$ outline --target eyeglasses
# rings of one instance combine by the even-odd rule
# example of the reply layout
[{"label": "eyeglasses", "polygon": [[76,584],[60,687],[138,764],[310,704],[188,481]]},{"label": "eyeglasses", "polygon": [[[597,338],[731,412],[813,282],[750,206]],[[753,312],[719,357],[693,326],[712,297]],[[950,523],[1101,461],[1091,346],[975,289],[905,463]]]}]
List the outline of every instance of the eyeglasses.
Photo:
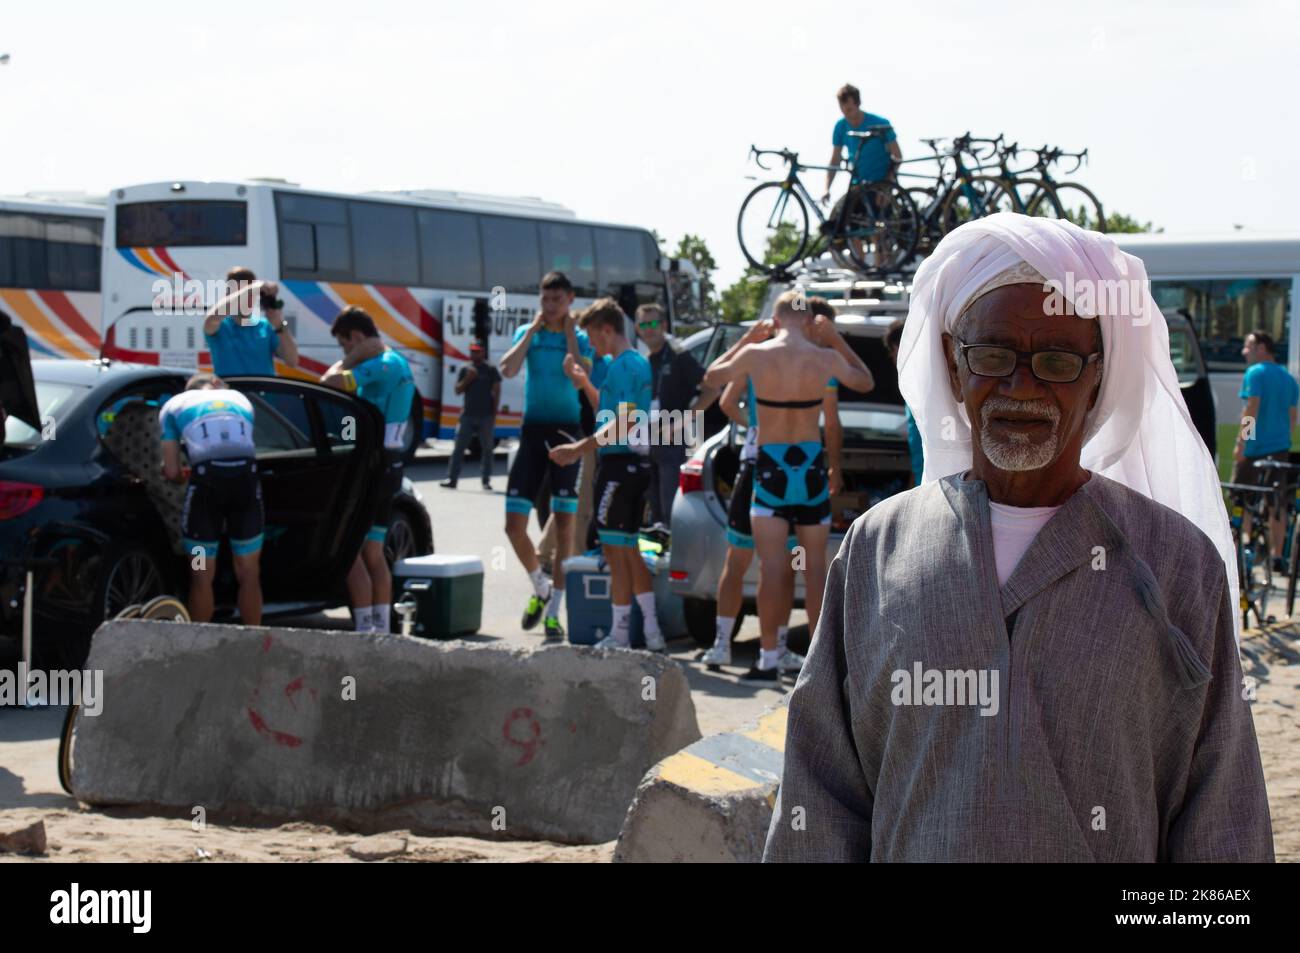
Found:
[{"label": "eyeglasses", "polygon": [[661,322],[657,320],[650,320],[638,322],[637,327],[643,329],[658,328]]},{"label": "eyeglasses", "polygon": [[1068,350],[1048,349],[1030,352],[1024,352],[1001,346],[989,345],[969,345],[958,341],[958,347],[965,356],[969,371],[979,376],[999,378],[1011,376],[1022,358],[1028,358],[1033,375],[1041,381],[1051,383],[1072,383],[1079,378],[1085,366],[1101,358],[1101,351],[1083,355]]}]

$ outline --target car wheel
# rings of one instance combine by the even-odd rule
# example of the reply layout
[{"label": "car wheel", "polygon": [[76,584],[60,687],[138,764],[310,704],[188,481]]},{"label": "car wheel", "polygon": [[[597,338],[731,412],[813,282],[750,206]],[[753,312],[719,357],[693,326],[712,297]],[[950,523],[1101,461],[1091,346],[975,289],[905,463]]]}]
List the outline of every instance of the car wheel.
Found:
[{"label": "car wheel", "polygon": [[682,600],[687,629],[699,647],[710,647],[715,640],[717,605],[716,600],[686,597]]},{"label": "car wheel", "polygon": [[154,556],[146,550],[137,548],[110,548],[103,555],[96,593],[87,628],[81,628],[55,641],[45,650],[57,658],[57,667],[69,669],[82,668],[86,659],[94,632],[102,621],[115,618],[127,608],[139,608],[166,593],[167,580]]},{"label": "car wheel", "polygon": [[384,542],[384,553],[390,568],[399,560],[420,554],[420,545],[415,525],[407,514],[400,508],[395,508],[391,514]]}]

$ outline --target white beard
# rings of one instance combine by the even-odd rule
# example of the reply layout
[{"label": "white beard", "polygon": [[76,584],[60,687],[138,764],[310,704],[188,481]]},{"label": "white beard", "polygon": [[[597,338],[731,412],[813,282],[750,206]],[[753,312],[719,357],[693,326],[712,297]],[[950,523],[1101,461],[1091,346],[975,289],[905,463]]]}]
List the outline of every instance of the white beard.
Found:
[{"label": "white beard", "polygon": [[[1061,417],[1057,409],[1044,401],[1014,401],[1006,398],[992,397],[981,407],[981,448],[987,460],[1000,470],[1021,472],[1041,469],[1053,463],[1059,454],[1058,430]],[[1037,444],[1031,442],[1028,434],[1011,434],[1009,440],[1004,442],[994,437],[990,431],[989,419],[993,412],[1020,409],[1050,417],[1052,430],[1047,439]]]}]

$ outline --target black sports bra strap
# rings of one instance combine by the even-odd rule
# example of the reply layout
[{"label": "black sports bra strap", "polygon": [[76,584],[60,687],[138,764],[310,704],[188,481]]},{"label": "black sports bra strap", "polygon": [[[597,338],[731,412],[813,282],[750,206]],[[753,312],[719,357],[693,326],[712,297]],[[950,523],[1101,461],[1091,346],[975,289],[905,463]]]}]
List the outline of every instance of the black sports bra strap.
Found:
[{"label": "black sports bra strap", "polygon": [[807,400],[797,400],[781,401],[764,399],[756,395],[755,397],[757,404],[765,406],[779,408],[810,408],[820,406],[823,402],[822,398],[818,398]]}]

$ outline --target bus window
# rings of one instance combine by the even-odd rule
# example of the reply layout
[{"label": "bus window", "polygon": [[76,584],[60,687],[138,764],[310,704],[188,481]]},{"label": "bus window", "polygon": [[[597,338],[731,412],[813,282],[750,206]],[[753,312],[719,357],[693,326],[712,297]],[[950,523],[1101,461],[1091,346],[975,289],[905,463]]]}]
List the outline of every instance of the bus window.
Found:
[{"label": "bus window", "polygon": [[640,282],[655,282],[657,278],[655,260],[649,253],[649,248],[654,242],[645,234],[634,230],[596,227],[595,233],[598,293],[618,297],[623,286]]},{"label": "bus window", "polygon": [[413,286],[419,283],[415,213],[412,208],[399,205],[364,202],[351,202],[352,243],[355,253],[355,268],[356,280],[363,283]]},{"label": "bus window", "polygon": [[1161,310],[1174,311],[1184,308],[1194,325],[1206,364],[1210,371],[1244,371],[1245,363],[1241,350],[1246,336],[1256,329],[1263,329],[1283,345],[1282,354],[1290,334],[1289,322],[1291,277],[1278,278],[1205,279],[1156,279],[1151,282],[1152,295]]},{"label": "bus window", "polygon": [[7,287],[77,291],[98,291],[100,282],[100,250],[102,222],[91,218],[74,218],[29,214],[0,213],[0,286]]},{"label": "bus window", "polygon": [[417,212],[421,254],[421,270],[423,286],[435,288],[478,290],[483,288],[483,265],[478,216],[472,213],[422,209]]},{"label": "bus window", "polygon": [[536,221],[487,215],[481,217],[484,258],[484,282],[487,287],[501,286],[508,292],[536,292],[542,274],[537,225]]},{"label": "bus window", "polygon": [[65,290],[100,291],[100,254],[102,222],[94,219],[51,219],[46,224],[47,252],[50,287]]},{"label": "bus window", "polygon": [[348,229],[348,203],[341,199],[276,192],[276,204],[280,244],[282,278],[352,280],[351,252]]},{"label": "bus window", "polygon": [[597,288],[592,231],[589,226],[543,221],[540,225],[542,246],[542,272],[557,270],[567,274],[574,286],[576,295],[580,297],[596,297]]},{"label": "bus window", "polygon": [[116,245],[120,248],[163,246],[243,246],[247,244],[247,204],[241,201],[181,200],[121,204],[116,207]]}]

